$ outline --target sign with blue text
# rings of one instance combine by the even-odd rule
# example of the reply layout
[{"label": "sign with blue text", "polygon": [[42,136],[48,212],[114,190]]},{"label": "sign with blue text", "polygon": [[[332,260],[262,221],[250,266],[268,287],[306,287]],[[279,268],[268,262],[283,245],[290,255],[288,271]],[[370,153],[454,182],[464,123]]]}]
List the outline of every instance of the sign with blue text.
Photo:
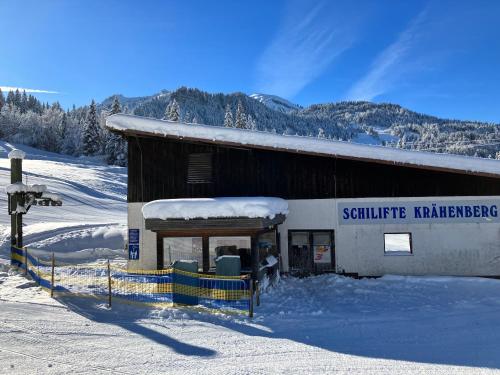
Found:
[{"label": "sign with blue text", "polygon": [[138,260],[139,258],[139,229],[129,229],[128,234],[128,244],[129,260]]},{"label": "sign with blue text", "polygon": [[500,199],[470,200],[438,200],[416,201],[405,201],[401,200],[387,201],[370,201],[348,202],[338,202],[339,225],[345,225],[393,224],[411,224],[446,223],[485,223],[500,222],[500,219],[498,210],[500,206]]}]

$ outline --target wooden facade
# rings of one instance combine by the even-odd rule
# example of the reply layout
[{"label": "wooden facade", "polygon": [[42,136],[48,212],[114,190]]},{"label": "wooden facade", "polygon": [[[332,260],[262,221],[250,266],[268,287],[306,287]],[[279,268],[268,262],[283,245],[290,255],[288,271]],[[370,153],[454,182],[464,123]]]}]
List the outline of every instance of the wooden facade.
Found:
[{"label": "wooden facade", "polygon": [[[292,199],[387,197],[464,196],[477,196],[500,195],[500,178],[396,165],[334,157],[309,155],[291,152],[207,144],[185,140],[178,140],[156,137],[128,137],[128,202],[146,202],[159,199],[236,196],[269,196]],[[213,175],[210,183],[188,183],[188,168],[189,154],[212,154]]]}]

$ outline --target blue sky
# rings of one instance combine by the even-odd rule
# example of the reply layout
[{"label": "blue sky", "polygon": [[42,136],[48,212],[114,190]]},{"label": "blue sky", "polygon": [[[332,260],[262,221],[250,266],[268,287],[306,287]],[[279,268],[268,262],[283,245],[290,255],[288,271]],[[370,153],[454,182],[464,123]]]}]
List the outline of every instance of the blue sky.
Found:
[{"label": "blue sky", "polygon": [[397,103],[414,110],[443,117],[500,122],[500,2],[496,1],[317,1],[245,1],[241,0],[221,1],[36,0],[30,1],[0,0],[0,23],[3,29],[0,44],[0,87],[18,87],[52,92],[35,94],[45,101],[59,100],[65,107],[87,104],[93,98],[99,101],[115,93],[131,96],[149,95],[164,89],[174,89],[181,86],[195,87],[211,92],[261,92],[279,95],[302,105],[345,100],[366,100]]}]

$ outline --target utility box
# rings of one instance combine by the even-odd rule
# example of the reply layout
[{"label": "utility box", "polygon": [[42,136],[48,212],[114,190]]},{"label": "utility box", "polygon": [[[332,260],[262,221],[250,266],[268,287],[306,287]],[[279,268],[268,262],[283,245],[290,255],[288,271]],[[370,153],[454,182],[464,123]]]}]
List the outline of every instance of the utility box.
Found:
[{"label": "utility box", "polygon": [[241,263],[240,256],[234,255],[224,255],[216,258],[216,274],[222,276],[240,276],[241,272]]}]

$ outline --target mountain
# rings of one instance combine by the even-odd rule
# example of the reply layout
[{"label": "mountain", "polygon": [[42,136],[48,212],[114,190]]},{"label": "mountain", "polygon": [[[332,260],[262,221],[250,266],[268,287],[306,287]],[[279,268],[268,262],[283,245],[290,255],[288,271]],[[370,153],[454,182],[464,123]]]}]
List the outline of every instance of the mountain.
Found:
[{"label": "mountain", "polygon": [[[386,145],[404,148],[491,158],[500,158],[500,126],[490,123],[444,119],[412,111],[396,104],[353,101],[334,103],[314,104],[305,108],[277,96],[262,94],[247,95],[243,93],[213,94],[196,89],[182,87],[174,91],[164,90],[157,94],[140,98],[126,98],[118,96],[126,112],[148,117],[163,118],[168,104],[174,100],[180,105],[180,120],[187,122],[201,123],[209,125],[223,126],[226,108],[230,108],[235,119],[236,109],[240,102],[249,124],[255,124],[252,128],[263,131],[276,132],[282,134],[295,134],[303,136],[323,136],[328,138],[370,144]],[[110,105],[112,98],[108,98],[102,104]]]},{"label": "mountain", "polygon": [[257,94],[248,95],[252,98],[259,101],[271,109],[279,111],[285,113],[290,113],[302,109],[302,106],[293,103],[283,98],[273,95],[261,94]]}]

